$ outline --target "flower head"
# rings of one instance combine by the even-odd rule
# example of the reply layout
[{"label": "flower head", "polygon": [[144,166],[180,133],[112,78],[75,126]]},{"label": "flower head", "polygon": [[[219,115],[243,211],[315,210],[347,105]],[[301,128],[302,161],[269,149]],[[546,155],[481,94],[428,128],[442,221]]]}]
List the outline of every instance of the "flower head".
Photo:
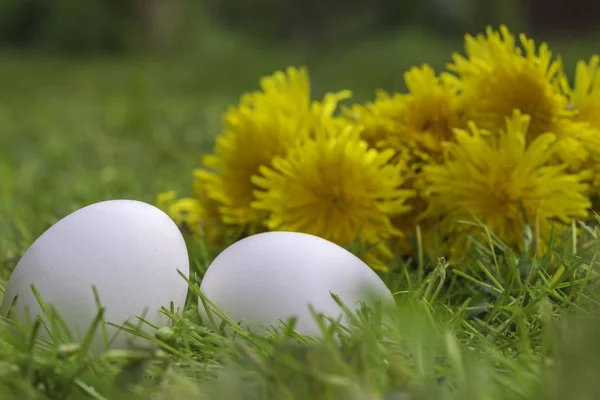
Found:
[{"label": "flower head", "polygon": [[424,65],[420,67],[415,67],[405,73],[404,77],[408,92],[390,95],[382,91],[378,92],[376,100],[366,105],[357,105],[347,112],[348,116],[363,126],[363,138],[376,148],[385,148],[389,147],[400,150],[406,147],[410,148],[417,159],[426,160],[439,158],[442,152],[442,142],[453,139],[453,129],[459,125],[459,113],[456,88],[443,82],[429,65]]},{"label": "flower head", "polygon": [[203,164],[210,170],[201,170],[196,173],[196,178],[202,181],[206,188],[209,196],[220,204],[220,209],[224,222],[232,224],[245,224],[259,221],[260,215],[249,206],[254,199],[253,195],[254,187],[250,178],[263,165],[268,165],[275,155],[283,154],[295,141],[300,117],[309,110],[309,87],[308,76],[306,70],[290,68],[286,74],[279,72],[270,77],[262,78],[261,83],[262,91],[250,93],[242,97],[239,106],[230,108],[224,118],[226,133],[217,138],[213,154],[204,157]]},{"label": "flower head", "polygon": [[548,164],[556,149],[556,135],[548,133],[539,135],[533,140],[527,140],[531,118],[516,111],[505,123],[505,128],[492,135],[487,134],[471,123],[470,131],[456,130],[457,143],[449,144],[445,164],[425,166],[424,176],[428,184],[427,194],[430,207],[426,214],[440,219],[440,229],[449,239],[449,251],[456,254],[464,251],[468,246],[468,235],[474,233],[476,228],[458,222],[462,220],[471,220],[473,213],[493,232],[509,245],[520,247],[523,229],[525,225],[525,216],[539,227],[541,244],[549,239],[552,222],[567,223],[576,218],[585,217],[590,203],[584,193],[588,189],[581,176],[565,172],[565,166]]},{"label": "flower head", "polygon": [[547,45],[543,42],[537,51],[534,41],[520,34],[520,41],[523,48],[518,46],[515,38],[504,25],[498,32],[488,27],[486,35],[466,36],[465,43],[466,57],[458,54],[453,55],[453,63],[447,67],[458,75],[458,79],[446,78],[454,83],[460,90],[463,101],[469,105],[465,107],[465,115],[468,120],[474,120],[480,128],[492,130],[502,128],[506,117],[511,115],[515,108],[532,117],[528,135],[535,135],[553,131],[556,118],[565,117],[574,114],[567,109],[568,101],[558,90],[558,84],[562,71],[562,63],[558,60],[553,60]]},{"label": "flower head", "polygon": [[574,157],[578,157],[579,164],[589,167],[592,177],[592,183],[596,192],[600,185],[600,113],[597,112],[600,108],[600,57],[594,55],[587,64],[583,59],[577,63],[573,88],[571,88],[565,76],[561,81],[561,86],[563,91],[568,97],[571,106],[576,112],[574,119],[579,122],[579,133],[575,143],[571,145],[572,149],[565,149],[564,153],[568,152]]},{"label": "flower head", "polygon": [[163,210],[178,225],[181,230],[190,231],[194,233],[198,233],[199,225],[204,216],[204,211],[199,201],[193,198],[177,198],[177,191],[168,191],[159,194],[156,199],[156,203],[157,207]]},{"label": "flower head", "polygon": [[193,184],[193,196],[177,198],[177,192],[171,191],[160,193],[157,197],[156,201],[157,207],[163,210],[180,228],[184,232],[189,233],[203,240],[210,250],[219,250],[228,245],[230,241],[235,239],[238,233],[235,226],[223,224],[219,208],[219,204],[208,196],[202,181],[197,176],[199,171],[195,171],[195,178]]},{"label": "flower head", "polygon": [[521,34],[520,39],[522,47],[518,46],[516,39],[503,25],[498,32],[489,27],[486,35],[466,36],[466,56],[454,54],[454,62],[447,67],[457,76],[446,75],[445,79],[457,87],[462,92],[460,96],[465,113],[465,120],[475,122],[480,129],[496,131],[502,128],[506,117],[510,117],[515,109],[531,117],[527,135],[529,140],[548,132],[556,134],[558,142],[556,152],[559,160],[566,163],[574,170],[580,170],[586,157],[581,137],[586,126],[574,120],[575,112],[569,108],[569,99],[560,91],[560,83],[564,76],[561,61],[554,59],[546,43],[542,43],[537,50],[534,41]]},{"label": "flower head", "polygon": [[250,178],[263,166],[269,165],[274,157],[283,155],[301,139],[310,134],[311,128],[317,120],[333,113],[339,100],[349,95],[346,91],[337,96],[333,94],[328,95],[323,103],[311,103],[308,74],[305,69],[289,68],[286,74],[278,72],[261,80],[262,91],[253,92],[243,96],[238,107],[229,109],[225,116],[225,133],[216,140],[214,153],[204,157],[203,164],[206,170],[197,171],[196,176],[206,188],[208,195],[220,205],[219,210],[226,224],[260,226],[264,220],[265,213],[251,207],[256,187]]},{"label": "flower head", "polygon": [[371,244],[378,243],[400,233],[391,224],[390,217],[409,211],[405,201],[414,194],[412,190],[401,189],[403,164],[389,162],[394,155],[393,149],[381,151],[370,148],[367,143],[359,138],[359,131],[356,126],[347,125],[341,129],[335,124],[320,125],[315,136],[304,141],[289,151],[286,156],[275,158],[271,167],[260,167],[261,175],[253,176],[253,181],[260,190],[254,191],[257,199],[253,204],[254,209],[269,212],[267,223],[269,229],[298,231],[316,235],[345,246],[358,239],[362,242]]},{"label": "flower head", "polygon": [[231,241],[239,237],[241,230],[239,226],[224,223],[221,211],[221,204],[209,196],[208,189],[203,179],[201,177],[205,171],[198,169],[193,172],[194,178],[192,185],[193,198],[197,201],[202,208],[202,218],[199,224],[199,235],[204,237],[207,243],[210,248],[219,250],[230,244]]},{"label": "flower head", "polygon": [[600,70],[599,65],[600,61],[600,57],[595,55],[587,63],[583,60],[579,61],[576,66],[574,84],[571,88],[566,77],[561,80],[561,87],[568,97],[570,105],[577,111],[576,120],[589,122],[595,129],[600,129],[600,113],[597,112],[600,110]]},{"label": "flower head", "polygon": [[[402,170],[404,186],[416,190],[416,196],[407,200],[412,212],[393,217],[392,224],[402,232],[414,234],[417,222],[427,226],[428,221],[416,221],[426,206],[421,194],[418,178],[423,165],[443,161],[443,142],[455,140],[453,129],[459,126],[461,113],[456,87],[441,79],[429,65],[423,65],[411,69],[403,75],[408,92],[390,95],[382,91],[378,92],[376,100],[365,105],[356,105],[345,112],[348,118],[363,128],[361,136],[373,147],[379,149],[391,148],[397,151],[394,159],[406,160],[408,168]],[[396,251],[406,254],[412,249],[407,237],[397,241]]]}]

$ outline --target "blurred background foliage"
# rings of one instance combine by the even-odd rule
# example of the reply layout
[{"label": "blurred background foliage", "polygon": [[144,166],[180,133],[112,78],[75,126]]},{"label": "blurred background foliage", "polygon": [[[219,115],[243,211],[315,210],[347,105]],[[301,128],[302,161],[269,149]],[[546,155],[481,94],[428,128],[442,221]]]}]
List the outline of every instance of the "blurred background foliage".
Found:
[{"label": "blurred background foliage", "polygon": [[514,30],[523,30],[533,34],[594,34],[598,29],[595,18],[600,11],[600,3],[594,0],[425,0],[418,1],[390,0],[181,0],[3,0],[0,4],[0,44],[9,47],[76,53],[106,52],[111,53],[145,50],[170,50],[192,44],[191,36],[207,34],[216,25],[265,43],[306,45],[314,49],[322,49],[368,35],[397,30],[407,26],[420,26],[438,34],[449,34],[479,31],[486,25],[504,23]]}]

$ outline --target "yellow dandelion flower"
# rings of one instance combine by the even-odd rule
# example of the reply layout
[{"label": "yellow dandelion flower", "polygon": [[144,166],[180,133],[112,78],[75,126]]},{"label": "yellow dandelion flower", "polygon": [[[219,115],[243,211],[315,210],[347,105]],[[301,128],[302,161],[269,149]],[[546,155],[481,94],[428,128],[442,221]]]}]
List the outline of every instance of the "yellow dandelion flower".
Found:
[{"label": "yellow dandelion flower", "polygon": [[468,120],[474,120],[481,129],[497,130],[502,127],[507,116],[511,116],[514,109],[518,109],[522,112],[531,116],[530,136],[553,131],[555,121],[557,117],[568,117],[574,114],[567,109],[568,101],[558,90],[558,81],[561,77],[562,67],[560,60],[554,60],[546,43],[542,43],[537,51],[534,41],[521,34],[520,39],[523,48],[518,46],[515,38],[504,25],[499,32],[488,27],[486,36],[480,34],[475,37],[467,35],[465,41],[466,57],[458,54],[453,54],[453,62],[447,68],[456,73],[459,79],[448,78],[461,92],[461,97],[466,104],[465,115]]},{"label": "yellow dandelion flower", "polygon": [[[427,65],[412,68],[403,75],[408,92],[391,94],[379,91],[374,102],[363,105],[357,105],[346,111],[347,118],[363,127],[362,136],[371,146],[379,149],[394,148],[397,152],[396,159],[405,160],[409,169],[402,169],[405,176],[405,186],[416,190],[417,195],[408,200],[412,210],[409,214],[402,215],[392,218],[393,225],[403,232],[413,235],[416,230],[417,218],[427,206],[422,198],[418,183],[419,172],[424,164],[443,161],[443,142],[453,140],[453,129],[461,125],[461,111],[456,87],[436,74],[433,68]],[[411,249],[410,243],[407,239],[398,241],[395,250],[406,255]],[[428,221],[420,220],[420,225],[427,225]]]},{"label": "yellow dandelion flower", "polygon": [[199,238],[203,239],[208,247],[213,250],[217,250],[221,249],[228,244],[228,240],[235,239],[236,231],[230,226],[223,224],[218,208],[218,204],[207,196],[201,181],[195,179],[193,186],[193,197],[188,197],[178,198],[176,191],[169,191],[161,193],[157,196],[156,203],[157,207],[163,210],[179,227],[183,233],[190,233]]},{"label": "yellow dandelion flower", "polygon": [[310,85],[308,72],[306,68],[302,68],[288,67],[286,72],[278,71],[269,76],[262,77],[260,80],[260,86],[261,90],[249,93],[241,97],[241,103],[255,108],[268,107],[278,104],[278,111],[285,115],[293,117],[306,111],[309,106],[310,92]]},{"label": "yellow dandelion flower", "polygon": [[561,161],[565,162],[573,169],[581,168],[582,162],[587,156],[580,138],[585,126],[573,120],[575,113],[569,106],[569,99],[560,91],[560,83],[564,75],[561,61],[554,58],[546,43],[542,43],[537,50],[534,41],[523,34],[519,36],[522,47],[518,45],[516,39],[505,26],[501,26],[499,32],[488,27],[486,35],[466,36],[465,43],[466,57],[458,54],[453,54],[453,62],[447,68],[458,76],[445,75],[445,79],[460,90],[460,97],[467,121],[474,121],[480,129],[495,131],[502,128],[505,117],[510,117],[515,108],[532,117],[528,132],[528,141],[547,132],[555,133],[559,142],[556,152]]},{"label": "yellow dandelion flower", "polygon": [[574,83],[572,89],[566,77],[561,80],[561,86],[564,92],[568,95],[570,105],[577,111],[576,120],[589,122],[595,129],[600,129],[600,113],[597,112],[600,110],[600,70],[599,66],[600,60],[600,56],[594,55],[587,63],[583,60],[578,61],[576,67]]},{"label": "yellow dandelion flower", "polygon": [[169,204],[173,202],[177,197],[177,192],[173,190],[169,191],[163,192],[157,195],[155,203],[158,208],[164,211],[168,208]]},{"label": "yellow dandelion flower", "polygon": [[475,228],[469,225],[459,224],[459,220],[472,220],[473,213],[503,241],[512,246],[520,247],[525,220],[521,206],[532,223],[538,224],[542,244],[549,239],[552,222],[567,223],[573,219],[586,217],[590,202],[584,194],[588,185],[583,183],[581,176],[565,172],[565,166],[547,164],[555,152],[556,135],[548,133],[539,135],[529,143],[527,139],[531,118],[516,111],[512,117],[506,119],[506,128],[491,136],[483,134],[475,124],[470,124],[470,131],[456,129],[457,143],[449,144],[446,162],[442,165],[426,166],[424,172],[428,185],[427,193],[430,206],[427,213],[441,219],[440,229],[449,236],[451,251],[456,254],[463,253],[468,246],[467,235],[473,233]]},{"label": "yellow dandelion flower", "polygon": [[383,242],[381,242],[370,246],[358,253],[358,257],[360,258],[368,265],[372,268],[386,273],[389,269],[389,265],[394,257],[394,253],[388,244]]},{"label": "yellow dandelion flower", "polygon": [[202,163],[212,171],[197,171],[197,178],[203,181],[210,197],[221,204],[220,210],[225,223],[242,225],[261,221],[261,215],[250,207],[255,188],[250,179],[262,165],[268,165],[273,157],[284,153],[297,139],[296,135],[300,117],[308,112],[310,98],[308,72],[304,69],[289,68],[286,75],[281,72],[261,79],[262,92],[254,92],[242,96],[239,107],[229,109],[225,117],[226,133],[216,139],[215,154],[205,156]]},{"label": "yellow dandelion flower", "polygon": [[375,101],[364,106],[358,105],[348,111],[348,116],[364,126],[363,137],[373,146],[379,148],[391,147],[395,149],[400,149],[407,146],[413,148],[416,156],[423,159],[436,158],[442,153],[442,142],[453,139],[453,128],[457,127],[460,121],[457,94],[456,88],[446,83],[435,73],[434,69],[427,65],[419,67],[414,67],[404,74],[404,78],[408,90],[406,94],[399,93],[392,95],[380,91]]},{"label": "yellow dandelion flower", "polygon": [[418,150],[429,155],[437,156],[442,150],[442,143],[453,139],[453,129],[459,125],[459,112],[456,89],[442,81],[431,67],[425,65],[420,68],[413,68],[405,74],[405,80],[409,93],[404,96],[405,102],[402,117],[400,134],[392,135],[389,140],[394,148],[394,142],[402,143],[403,130],[408,142],[415,145]]},{"label": "yellow dandelion flower", "polygon": [[204,211],[199,201],[193,198],[178,198],[175,190],[161,193],[157,196],[156,203],[157,207],[161,209],[184,231],[189,231],[195,234],[199,234],[199,226],[204,216]]},{"label": "yellow dandelion flower", "polygon": [[314,101],[311,105],[311,118],[310,122],[328,120],[334,117],[334,121],[338,124],[344,124],[348,122],[341,118],[335,118],[335,113],[337,110],[339,103],[352,97],[352,92],[348,90],[341,90],[343,91],[332,93],[326,93],[322,101]]},{"label": "yellow dandelion flower", "polygon": [[[366,244],[378,243],[400,233],[391,225],[390,218],[395,215],[407,212],[406,200],[414,194],[412,190],[401,189],[402,181],[401,165],[388,163],[395,153],[392,149],[381,151],[370,149],[367,143],[360,139],[356,127],[348,125],[341,130],[334,124],[321,126],[318,134],[295,147],[284,157],[275,157],[271,168],[265,166],[260,169],[262,175],[253,177],[253,181],[261,190],[255,192],[257,199],[253,204],[253,208],[270,213],[267,222],[269,229],[298,231],[316,235],[344,246],[348,245],[358,238]],[[328,128],[338,132],[327,132]]]},{"label": "yellow dandelion flower", "polygon": [[571,106],[576,112],[575,120],[587,125],[580,126],[579,137],[571,142],[571,148],[565,149],[564,153],[568,153],[577,158],[578,164],[589,166],[592,177],[592,183],[596,193],[600,183],[600,113],[597,112],[600,108],[600,57],[594,55],[587,64],[583,59],[577,63],[573,88],[571,88],[566,77],[561,80],[561,88],[568,97]]},{"label": "yellow dandelion flower", "polygon": [[382,90],[376,92],[376,97],[375,101],[364,105],[358,104],[354,105],[350,108],[345,108],[344,110],[349,122],[360,124],[363,128],[361,136],[371,147],[380,149],[390,147],[387,138],[397,131],[400,124],[400,117],[403,113],[404,109],[404,104],[402,95],[398,94],[393,96]]},{"label": "yellow dandelion flower", "polygon": [[221,249],[226,245],[228,245],[230,240],[234,240],[239,235],[240,231],[235,225],[228,225],[223,222],[220,210],[220,204],[209,196],[204,182],[201,178],[203,170],[194,170],[194,178],[192,186],[193,196],[202,207],[202,219],[199,225],[199,235],[203,237],[210,249]]},{"label": "yellow dandelion flower", "polygon": [[304,136],[308,135],[316,120],[323,118],[332,113],[340,100],[350,95],[348,92],[327,95],[322,103],[311,103],[308,73],[305,69],[288,68],[287,73],[279,72],[260,80],[262,90],[243,95],[239,106],[230,108],[225,116],[225,134],[216,139],[214,153],[203,158],[203,165],[207,168],[196,173],[197,179],[203,182],[210,197],[219,203],[223,221],[227,224],[259,226],[264,221],[265,213],[251,207],[256,188],[250,179],[263,166],[269,165],[274,156],[282,155]]}]

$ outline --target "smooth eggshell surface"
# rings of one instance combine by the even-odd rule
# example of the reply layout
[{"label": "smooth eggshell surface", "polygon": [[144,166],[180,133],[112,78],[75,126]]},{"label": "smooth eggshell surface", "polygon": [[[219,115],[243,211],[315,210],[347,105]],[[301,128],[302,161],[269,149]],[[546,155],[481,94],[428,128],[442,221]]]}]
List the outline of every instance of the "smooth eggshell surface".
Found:
[{"label": "smooth eggshell surface", "polygon": [[[5,316],[13,299],[18,295],[14,310],[22,323],[28,307],[31,316],[42,315],[41,309],[30,287],[34,285],[45,302],[54,306],[77,340],[83,337],[98,311],[94,297],[92,285],[96,287],[102,304],[105,308],[105,320],[121,326],[126,320],[137,325],[139,315],[159,326],[168,324],[168,318],[159,312],[161,305],[169,308],[171,301],[176,307],[184,307],[187,291],[187,282],[177,273],[178,269],[186,277],[189,273],[189,261],[185,242],[177,226],[164,212],[149,204],[132,200],[111,200],[90,205],[76,211],[56,223],[40,236],[25,253],[15,268],[8,282],[0,311]],[[124,348],[133,343],[139,343],[140,339],[108,325],[107,330],[110,337],[119,332],[110,348]],[[105,349],[101,333],[97,331],[92,344],[93,352]],[[152,332],[144,323],[143,329]]]},{"label": "smooth eggshell surface", "polygon": [[[308,335],[320,335],[320,330],[309,310],[310,303],[317,312],[336,318],[344,314],[329,293],[336,293],[345,305],[352,308],[358,307],[361,301],[371,305],[377,299],[387,306],[394,304],[393,296],[378,275],[362,261],[344,248],[316,236],[293,232],[268,232],[254,235],[236,242],[215,258],[207,270],[201,284],[201,290],[208,299],[236,322],[241,321],[242,325],[257,324],[265,327],[278,326],[292,316],[297,317],[296,332]],[[199,307],[202,317],[206,319],[207,315],[200,301]]]}]

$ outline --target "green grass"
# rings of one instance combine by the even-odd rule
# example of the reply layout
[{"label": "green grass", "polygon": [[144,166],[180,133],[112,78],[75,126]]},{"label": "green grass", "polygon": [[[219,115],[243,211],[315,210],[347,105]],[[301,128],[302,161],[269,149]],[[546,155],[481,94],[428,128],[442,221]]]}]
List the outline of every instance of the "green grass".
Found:
[{"label": "green grass", "polygon": [[[331,331],[320,342],[282,332],[267,339],[239,330],[235,337],[224,335],[199,318],[192,307],[181,315],[173,315],[174,327],[162,329],[156,340],[163,349],[114,351],[94,357],[84,348],[69,344],[47,348],[31,346],[31,334],[13,331],[10,321],[0,318],[0,399],[124,399],[139,398],[178,399],[408,399],[595,399],[600,388],[600,332],[597,279],[598,232],[594,225],[554,247],[550,254],[513,254],[490,235],[490,245],[477,248],[464,272],[446,269],[443,262],[427,266],[427,275],[418,276],[416,261],[404,260],[384,280],[396,294],[399,306],[384,325],[376,314],[365,312],[355,320],[358,329],[349,334],[339,327],[334,330],[342,337],[336,342]],[[110,198],[133,198],[152,203],[157,192],[173,189],[188,193],[192,170],[220,132],[220,117],[229,103],[236,101],[241,92],[255,88],[259,77],[290,64],[308,64],[316,93],[351,88],[359,102],[371,98],[374,88],[402,89],[402,71],[424,61],[441,68],[454,50],[459,50],[462,38],[434,39],[416,30],[392,36],[370,39],[318,55],[297,49],[266,49],[225,36],[213,43],[208,40],[201,52],[171,59],[56,59],[32,55],[2,54],[0,62],[0,294],[15,263],[31,243],[56,220],[85,205]],[[577,58],[588,58],[598,42],[572,43],[568,41],[551,43],[571,70]],[[209,262],[197,244],[190,241],[191,260],[200,275]]]}]

